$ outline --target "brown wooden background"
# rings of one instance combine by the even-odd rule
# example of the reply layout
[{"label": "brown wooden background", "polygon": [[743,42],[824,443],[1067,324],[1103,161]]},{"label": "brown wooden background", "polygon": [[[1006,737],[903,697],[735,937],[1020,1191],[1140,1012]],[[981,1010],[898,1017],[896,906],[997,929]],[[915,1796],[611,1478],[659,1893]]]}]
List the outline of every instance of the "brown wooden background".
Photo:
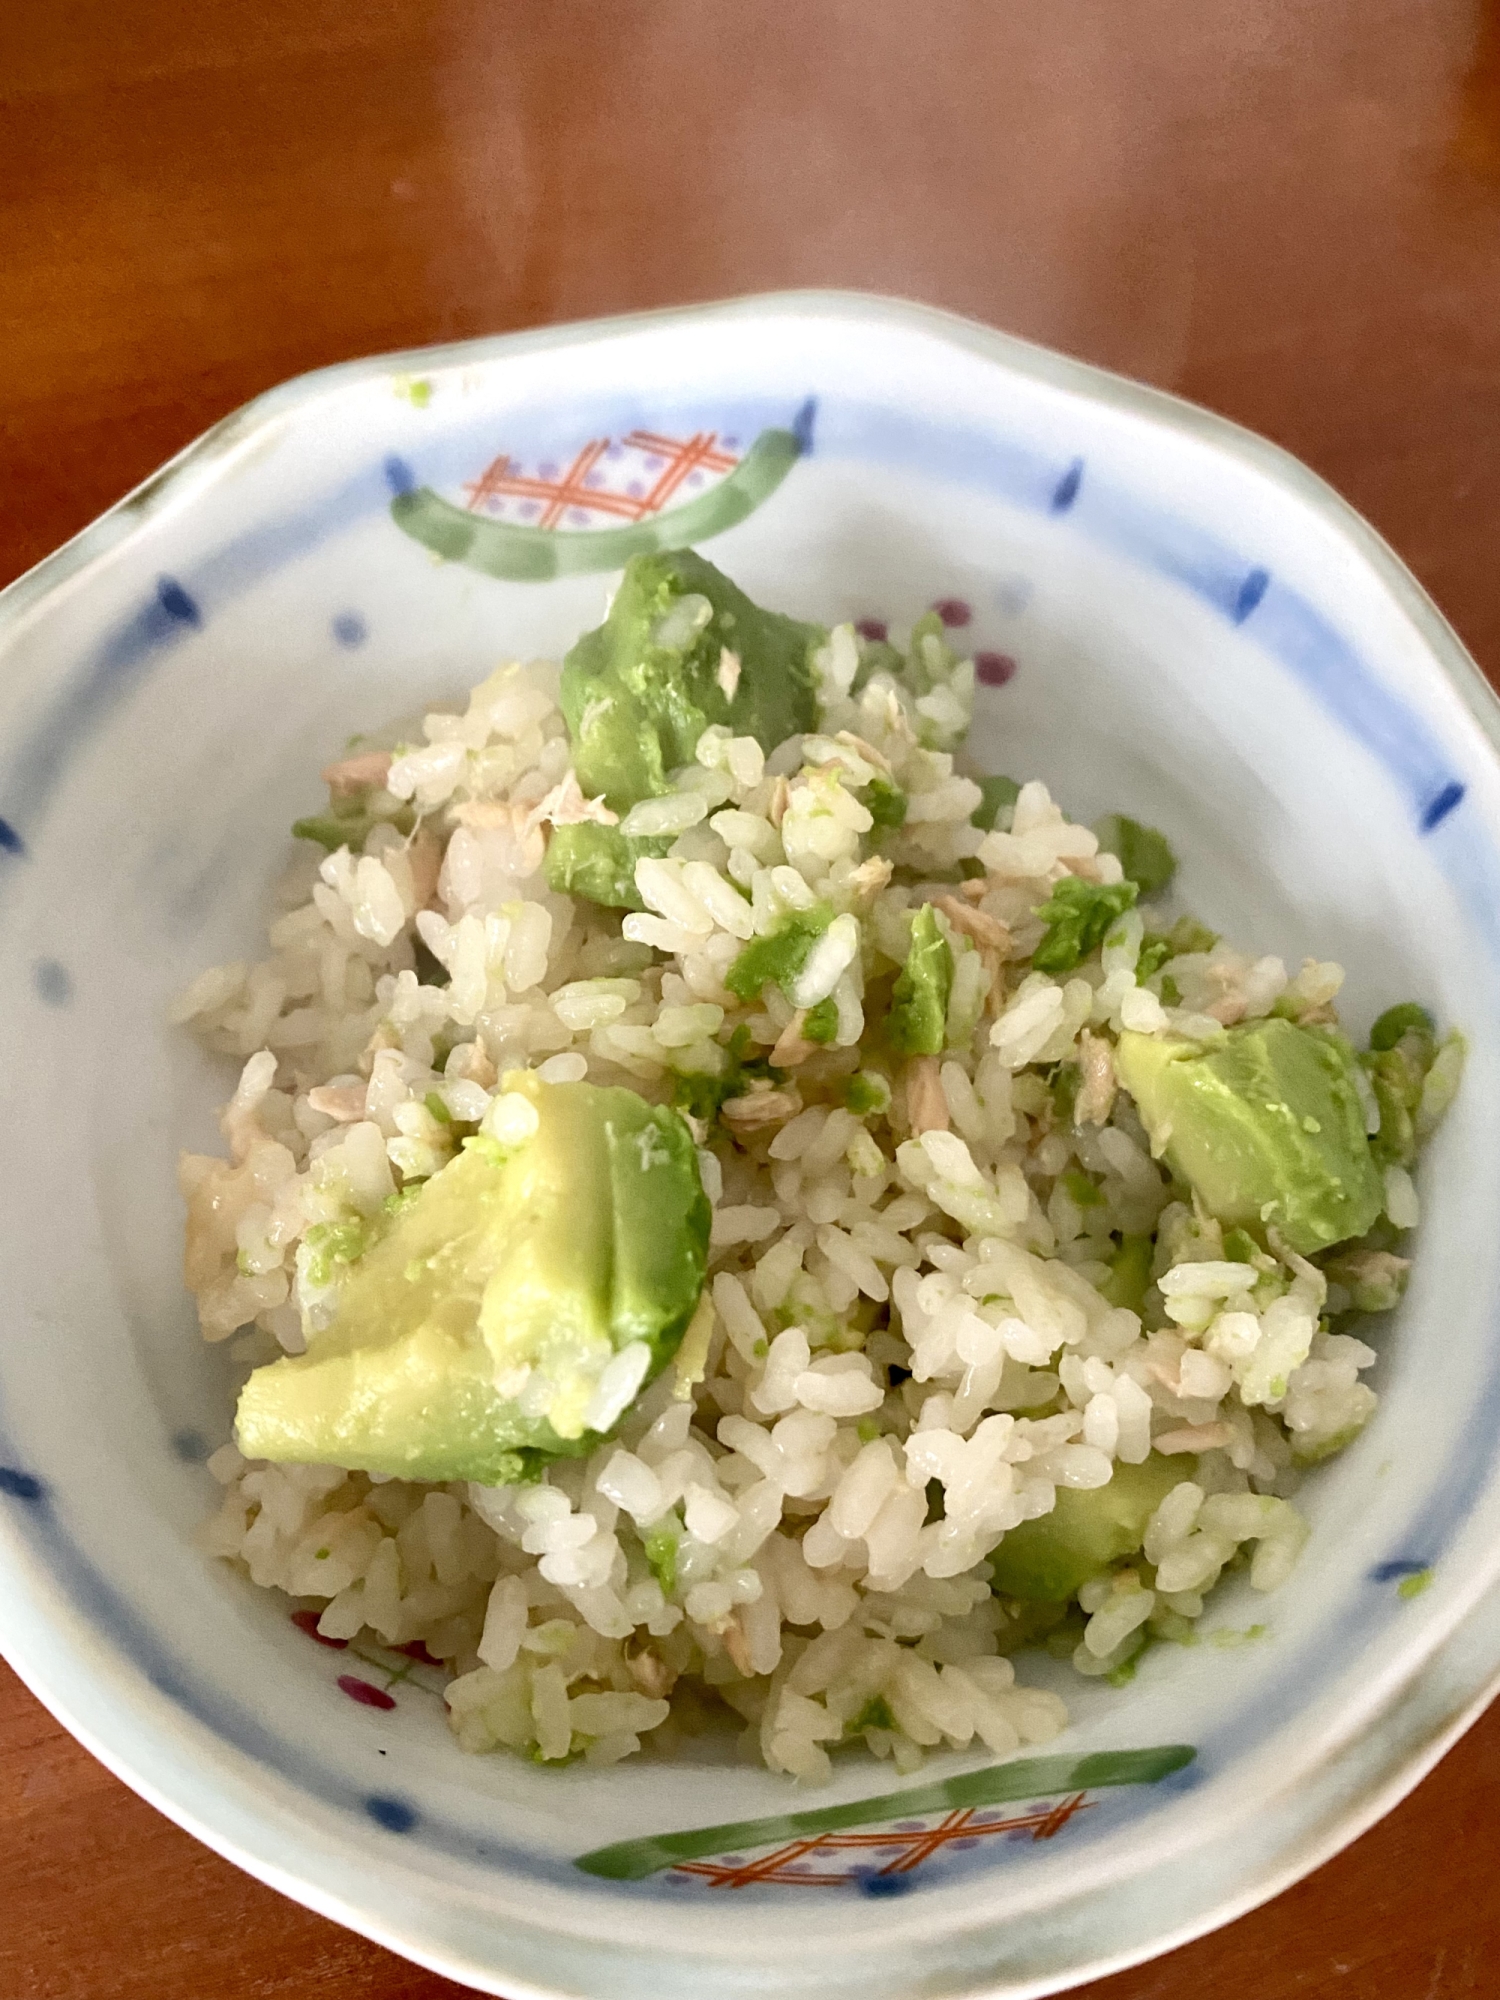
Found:
[{"label": "brown wooden background", "polygon": [[[1271,435],[1338,485],[1410,562],[1490,674],[1500,671],[1500,0],[86,0],[0,0],[0,582],[20,573],[231,407],[291,373],[363,353],[653,305],[797,284],[865,287],[934,301],[1182,392]],[[139,1802],[76,1748],[0,1666],[0,1995],[5,2000],[432,2000],[461,1991],[331,1926],[242,1876]],[[1500,1993],[1500,1712],[1479,1726],[1399,1812],[1311,1880],[1219,1935],[1088,1991],[1089,2000],[1444,2000]]]}]

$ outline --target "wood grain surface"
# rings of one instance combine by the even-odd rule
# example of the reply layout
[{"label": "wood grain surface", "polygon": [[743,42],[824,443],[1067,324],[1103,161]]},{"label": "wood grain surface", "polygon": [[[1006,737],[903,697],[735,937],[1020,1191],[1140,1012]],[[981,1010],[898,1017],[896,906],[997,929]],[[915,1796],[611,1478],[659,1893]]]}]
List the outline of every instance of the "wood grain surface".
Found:
[{"label": "wood grain surface", "polygon": [[[1181,392],[1272,436],[1340,487],[1408,560],[1490,674],[1500,668],[1500,7],[1492,0],[429,0],[13,0],[0,18],[0,582],[20,573],[235,404],[294,372],[371,351],[770,287],[840,284],[943,304]],[[0,1997],[11,2000],[435,2000],[461,1991],[316,1918],[218,1860],[108,1777],[0,1667]],[[1494,1870],[1500,1717],[1492,1713],[1386,1823],[1274,1904],[1164,1960],[1086,1989],[1089,1999],[1439,2000],[1500,1993],[1500,1893]]]}]

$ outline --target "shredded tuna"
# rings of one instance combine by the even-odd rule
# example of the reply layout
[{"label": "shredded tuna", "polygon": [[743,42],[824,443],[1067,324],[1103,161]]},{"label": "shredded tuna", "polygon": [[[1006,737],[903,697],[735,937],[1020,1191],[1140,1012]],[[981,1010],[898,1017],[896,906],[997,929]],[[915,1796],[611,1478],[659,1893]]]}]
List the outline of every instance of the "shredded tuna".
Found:
[{"label": "shredded tuna", "polygon": [[741,1674],[750,1676],[754,1671],[750,1656],[748,1641],[737,1615],[731,1615],[723,1627],[720,1635],[731,1660]]},{"label": "shredded tuna", "polygon": [[935,899],[937,906],[948,918],[953,928],[972,938],[979,944],[988,947],[1002,957],[1011,950],[1012,935],[1008,926],[985,911],[971,907],[954,896],[946,894]]},{"label": "shredded tuna", "polygon": [[892,770],[889,758],[862,737],[848,730],[839,730],[833,740],[837,743],[849,749],[876,769],[889,776]]},{"label": "shredded tuna", "polygon": [[802,1109],[800,1096],[793,1092],[770,1090],[728,1100],[722,1105],[721,1116],[737,1132],[743,1134],[784,1124]]},{"label": "shredded tuna", "polygon": [[358,1066],[361,1073],[367,1077],[371,1074],[376,1056],[384,1049],[401,1048],[401,1038],[389,1022],[382,1021],[375,1029],[360,1056]]},{"label": "shredded tuna", "polygon": [[406,855],[411,872],[416,909],[421,910],[432,906],[435,897],[444,854],[443,845],[432,830],[424,826],[418,829],[407,846]]},{"label": "shredded tuna", "polygon": [[848,889],[851,903],[857,908],[867,905],[889,882],[894,871],[890,860],[882,856],[872,856],[858,865],[848,878]]},{"label": "shredded tuna", "polygon": [[384,785],[392,764],[392,753],[380,751],[362,753],[329,763],[321,772],[321,777],[335,795],[344,796]]},{"label": "shredded tuna", "polygon": [[528,815],[525,823],[527,830],[546,822],[559,826],[593,822],[607,827],[619,824],[619,816],[606,805],[602,796],[590,799],[583,794],[574,771],[570,768],[565,777],[544,796]]},{"label": "shredded tuna", "polygon": [[445,1074],[451,1078],[475,1082],[485,1089],[492,1089],[497,1077],[497,1068],[480,1042],[476,1041],[458,1045],[446,1066]]},{"label": "shredded tuna", "polygon": [[1193,1426],[1186,1426],[1161,1434],[1152,1441],[1153,1449],[1166,1455],[1200,1453],[1232,1443],[1235,1435],[1233,1428],[1227,1423],[1215,1422]]},{"label": "shredded tuna", "polygon": [[367,1085],[362,1081],[357,1083],[331,1084],[316,1087],[308,1092],[308,1103],[312,1109],[342,1124],[356,1123],[364,1118],[367,1092]]},{"label": "shredded tuna", "polygon": [[450,816],[457,823],[476,831],[516,827],[516,815],[512,804],[507,801],[483,800],[468,800],[450,807]]},{"label": "shredded tuna", "polygon": [[805,1061],[816,1052],[817,1045],[807,1040],[802,1032],[806,1019],[806,1010],[799,1009],[788,1023],[771,1052],[769,1060],[773,1067],[783,1069],[791,1068]]},{"label": "shredded tuna", "polygon": [[[654,1650],[647,1648],[626,1656],[626,1664],[631,1677],[645,1694],[653,1698],[664,1698],[670,1691],[676,1679],[676,1675]],[[741,1672],[749,1672],[748,1667],[741,1667]]]},{"label": "shredded tuna", "polygon": [[911,1059],[906,1066],[906,1097],[908,1118],[913,1134],[919,1136],[926,1131],[947,1131],[950,1127],[950,1111],[941,1080],[939,1061],[936,1056],[919,1056]]}]

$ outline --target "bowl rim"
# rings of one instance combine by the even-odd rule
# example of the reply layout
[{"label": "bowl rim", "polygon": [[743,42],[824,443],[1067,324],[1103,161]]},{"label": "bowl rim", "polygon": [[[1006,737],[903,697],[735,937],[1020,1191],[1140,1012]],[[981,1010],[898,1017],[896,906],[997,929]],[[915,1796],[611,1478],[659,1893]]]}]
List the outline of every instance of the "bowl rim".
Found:
[{"label": "bowl rim", "polygon": [[[1172,394],[940,308],[855,290],[793,289],[534,328],[364,357],[298,375],[256,396],[189,443],[124,497],[0,592],[0,643],[43,602],[228,472],[230,461],[269,427],[347,387],[392,376],[492,363],[531,351],[575,348],[629,334],[774,316],[896,327],[977,356],[1013,375],[1187,436],[1238,462],[1314,509],[1355,553],[1414,627],[1428,658],[1460,698],[1494,754],[1500,757],[1500,698],[1429,595],[1382,536],[1322,478],[1290,453],[1233,421]],[[1120,1949],[995,1984],[953,1986],[954,1995],[1038,1996],[1142,1962],[1229,1922],[1278,1894],[1357,1838],[1412,1790],[1500,1691],[1500,1584],[1464,1607],[1408,1680],[1389,1691],[1383,1721],[1410,1725],[1348,1800],[1338,1784],[1360,1760],[1359,1746],[1342,1744],[1320,1769],[1319,1790],[1329,1794],[1326,1811],[1297,1813],[1282,1846],[1251,1880],[1174,1923],[1150,1926]],[[358,1898],[297,1874],[248,1842],[249,1823],[271,1834],[272,1813],[239,1812],[245,1834],[215,1824],[208,1810],[170,1796],[130,1760],[134,1719],[123,1701],[119,1728],[102,1730],[51,1683],[44,1658],[59,1621],[33,1590],[37,1643],[17,1675],[74,1736],[112,1772],[195,1837],[284,1894],[446,1976],[529,2000],[549,2000],[563,1988],[536,1984],[454,1947],[433,1910],[423,1938]],[[1444,1659],[1455,1660],[1450,1688],[1424,1698],[1419,1679]],[[1466,1637],[1496,1664],[1483,1671],[1463,1659]],[[13,1536],[0,1520],[0,1555]],[[1159,1863],[1134,1880],[1144,1891]],[[24,1566],[6,1565],[24,1586]]]},{"label": "bowl rim", "polygon": [[891,294],[833,287],[762,292],[532,327],[368,355],[301,372],[255,395],[192,439],[115,502],[0,590],[0,630],[189,493],[194,485],[218,476],[224,459],[259,430],[324,395],[363,381],[492,361],[506,354],[578,346],[682,323],[752,318],[767,313],[905,325],[1047,385],[1128,414],[1153,420],[1226,452],[1318,508],[1364,556],[1398,604],[1420,628],[1422,638],[1493,746],[1500,754],[1500,697],[1434,600],[1387,540],[1335,487],[1293,453],[1239,422],[1174,393],[945,308]]}]

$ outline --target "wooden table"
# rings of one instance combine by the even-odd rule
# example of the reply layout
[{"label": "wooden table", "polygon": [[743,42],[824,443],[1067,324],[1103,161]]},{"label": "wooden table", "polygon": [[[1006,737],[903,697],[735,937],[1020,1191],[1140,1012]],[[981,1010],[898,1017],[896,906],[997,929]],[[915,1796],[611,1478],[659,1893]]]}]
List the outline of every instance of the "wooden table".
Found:
[{"label": "wooden table", "polygon": [[[1500,670],[1500,0],[617,0],[14,0],[0,14],[0,582],[28,567],[232,406],[294,372],[362,353],[666,303],[797,284],[865,287],[934,301],[1180,391],[1271,435],[1337,484],[1410,562],[1490,673]],[[219,1861],[105,1775],[0,1668],[0,1992],[9,2000],[433,2000],[461,1991],[310,1915]],[[1403,1807],[1342,1857],[1267,1908],[1157,1964],[1086,1989],[1093,2000],[1198,2000],[1205,1991],[1268,2000],[1440,2000],[1499,1991],[1500,1899],[1492,1867],[1500,1713],[1483,1722]]]}]

